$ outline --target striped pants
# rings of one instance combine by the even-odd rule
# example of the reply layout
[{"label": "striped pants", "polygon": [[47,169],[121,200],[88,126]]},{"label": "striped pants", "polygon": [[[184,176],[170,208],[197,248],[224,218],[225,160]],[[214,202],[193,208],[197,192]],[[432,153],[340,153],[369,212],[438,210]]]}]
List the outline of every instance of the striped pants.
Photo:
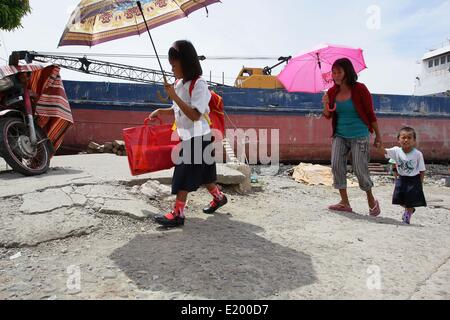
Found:
[{"label": "striped pants", "polygon": [[332,165],[333,183],[334,188],[341,190],[347,188],[347,158],[350,151],[352,155],[352,166],[354,174],[357,176],[360,188],[364,191],[370,191],[374,185],[370,177],[369,165],[370,157],[370,138],[368,137],[347,139],[337,136],[333,138],[332,149],[332,157],[331,161]]}]

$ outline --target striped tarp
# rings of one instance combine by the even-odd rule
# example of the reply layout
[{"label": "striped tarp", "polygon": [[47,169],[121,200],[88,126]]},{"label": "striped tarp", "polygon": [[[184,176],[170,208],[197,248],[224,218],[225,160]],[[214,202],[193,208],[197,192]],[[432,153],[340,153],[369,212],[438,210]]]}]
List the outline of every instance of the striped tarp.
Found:
[{"label": "striped tarp", "polygon": [[70,106],[66,94],[60,75],[60,67],[53,65],[46,66],[42,65],[29,64],[20,66],[6,66],[0,67],[0,79],[4,77],[23,72],[30,72],[31,74],[28,85],[28,89],[35,93],[32,97],[32,104],[34,107],[38,125],[44,130],[54,147],[55,151],[59,148],[63,140],[64,135],[73,123],[73,119]]},{"label": "striped tarp", "polygon": [[70,107],[60,75],[60,67],[52,65],[40,70],[33,72],[29,84],[29,89],[33,92],[37,94],[37,100],[35,101],[36,109],[36,115],[51,117],[59,117],[69,122],[73,123],[73,120]]},{"label": "striped tarp", "polygon": [[68,99],[60,75],[60,68],[53,65],[32,73],[29,85],[30,89],[37,94],[37,99],[35,102],[35,113],[38,117],[37,121],[39,126],[44,130],[52,143],[56,151],[59,148],[63,140],[64,135],[73,123],[73,119]]},{"label": "striped tarp", "polygon": [[1,66],[0,69],[0,79],[9,76],[22,72],[33,72],[41,70],[45,68],[45,66],[44,65],[32,64],[26,64],[28,65],[16,66]]}]

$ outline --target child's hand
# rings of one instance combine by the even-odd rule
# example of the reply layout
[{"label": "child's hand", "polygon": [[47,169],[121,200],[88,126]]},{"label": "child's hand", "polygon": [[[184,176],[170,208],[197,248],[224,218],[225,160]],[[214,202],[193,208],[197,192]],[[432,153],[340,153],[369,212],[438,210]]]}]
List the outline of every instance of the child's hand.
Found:
[{"label": "child's hand", "polygon": [[383,144],[381,138],[377,136],[375,139],[374,144],[375,147],[380,150],[381,149],[383,149]]},{"label": "child's hand", "polygon": [[149,115],[149,119],[151,120],[159,116],[160,114],[160,110],[158,109],[156,110]]},{"label": "child's hand", "polygon": [[169,97],[172,101],[176,99],[174,98],[178,96],[177,95],[175,91],[174,86],[168,83],[164,83],[165,89]]}]

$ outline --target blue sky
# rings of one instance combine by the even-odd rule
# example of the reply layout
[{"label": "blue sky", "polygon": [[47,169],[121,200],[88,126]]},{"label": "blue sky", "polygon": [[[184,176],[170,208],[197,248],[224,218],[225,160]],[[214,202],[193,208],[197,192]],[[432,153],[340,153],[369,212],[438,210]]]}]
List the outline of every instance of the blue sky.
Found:
[{"label": "blue sky", "polygon": [[[450,38],[450,0],[379,0],[342,1],[322,0],[222,0],[222,4],[215,4],[209,7],[209,18],[203,10],[195,12],[188,19],[182,19],[160,27],[152,31],[159,52],[164,55],[172,43],[179,39],[188,39],[192,41],[200,54],[207,56],[264,56],[275,57],[295,54],[308,49],[320,43],[334,43],[363,48],[368,68],[361,73],[361,80],[375,93],[412,94],[416,75],[421,71],[418,62],[426,51]],[[6,59],[7,52],[23,49],[50,52],[119,53],[132,54],[152,54],[151,45],[146,35],[119,40],[90,48],[73,46],[56,48],[72,9],[78,4],[79,0],[30,0],[34,12],[23,20],[24,28],[11,33],[1,32],[0,58]],[[214,81],[221,81],[224,71],[227,84],[231,84],[242,66],[263,66],[277,64],[276,59],[272,61],[208,60],[202,63],[205,75],[208,79],[211,70]],[[108,60],[152,68],[157,68],[157,63],[152,59],[113,59]],[[62,78],[91,81],[115,81],[63,70]],[[163,65],[169,70],[168,62],[163,60]]]}]

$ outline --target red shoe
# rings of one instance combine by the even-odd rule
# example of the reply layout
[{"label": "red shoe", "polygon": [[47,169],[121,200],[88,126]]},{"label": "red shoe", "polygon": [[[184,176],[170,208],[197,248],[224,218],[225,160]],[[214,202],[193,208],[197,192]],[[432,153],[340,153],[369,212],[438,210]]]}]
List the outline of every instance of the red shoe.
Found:
[{"label": "red shoe", "polygon": [[202,211],[206,214],[212,214],[221,207],[225,205],[228,201],[226,196],[224,195],[222,199],[223,200],[218,201],[215,199],[206,207]]},{"label": "red shoe", "polygon": [[185,218],[177,214],[176,216],[173,211],[165,215],[161,215],[155,216],[154,220],[159,224],[165,227],[174,227],[183,226]]}]

